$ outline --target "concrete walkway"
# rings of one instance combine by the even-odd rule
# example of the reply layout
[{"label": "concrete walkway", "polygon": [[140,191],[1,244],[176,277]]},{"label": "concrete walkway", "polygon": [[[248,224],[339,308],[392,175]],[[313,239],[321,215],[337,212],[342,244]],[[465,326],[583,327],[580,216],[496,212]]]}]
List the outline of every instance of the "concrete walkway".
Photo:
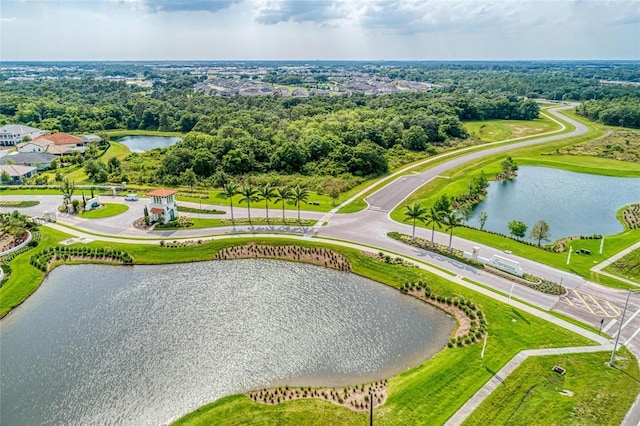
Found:
[{"label": "concrete walkway", "polygon": [[605,351],[612,351],[613,345],[609,343],[601,345],[595,346],[560,348],[554,348],[534,350],[525,350],[520,352],[513,358],[497,373],[471,398],[445,423],[445,426],[456,426],[462,424],[481,403],[501,384],[506,380],[509,375],[525,361],[528,357],[535,356],[560,355],[564,354],[587,353],[591,353]]},{"label": "concrete walkway", "polygon": [[635,250],[640,248],[640,241],[631,246],[619,252],[590,269],[592,271],[626,283],[632,285],[636,286],[640,286],[640,283],[603,271],[603,269]]}]

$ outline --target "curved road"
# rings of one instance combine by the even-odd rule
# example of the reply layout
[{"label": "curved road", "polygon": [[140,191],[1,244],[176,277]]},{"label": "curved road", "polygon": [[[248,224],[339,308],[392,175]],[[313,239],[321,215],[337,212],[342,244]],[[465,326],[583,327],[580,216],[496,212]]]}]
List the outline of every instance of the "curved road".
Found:
[{"label": "curved road", "polygon": [[[514,286],[511,282],[436,254],[409,246],[387,237],[387,233],[392,231],[411,233],[409,225],[398,223],[390,220],[388,213],[421,186],[445,172],[473,160],[502,152],[579,135],[588,131],[585,125],[561,115],[558,110],[571,108],[571,106],[547,111],[576,127],[574,131],[521,142],[517,142],[467,154],[450,160],[419,173],[399,177],[366,198],[369,209],[351,214],[336,214],[337,208],[329,213],[305,212],[305,217],[321,220],[315,227],[246,226],[215,228],[215,235],[223,235],[243,233],[301,233],[308,237],[316,236],[352,241],[356,243],[377,247],[429,263],[452,272],[457,276],[451,278],[460,284],[463,279],[471,280],[544,309],[558,311],[597,327],[603,325],[609,335],[615,335],[627,292],[611,289],[586,281],[581,277],[538,263],[534,260],[510,256],[521,263],[524,270],[547,279],[561,282],[571,293],[566,297],[545,295],[520,285]],[[67,215],[58,215],[59,222],[88,232],[106,235],[121,239],[134,238],[156,238],[172,239],[201,237],[210,234],[212,230],[196,229],[191,230],[154,232],[137,230],[131,226],[133,220],[142,215],[143,202],[131,202],[132,209],[116,217],[89,220]],[[620,341],[640,359],[640,300],[632,296],[623,326]],[[22,213],[39,216],[45,211],[55,211],[61,196],[43,196],[3,196],[2,199],[38,199],[42,204],[30,208],[20,209]],[[455,237],[452,245],[469,253],[474,246],[480,247],[481,256],[489,258],[494,254],[505,255],[497,249]],[[624,423],[637,425],[640,420],[640,406],[637,402]],[[449,235],[436,232],[435,241],[448,245]],[[431,231],[418,227],[415,235],[431,239]],[[103,202],[126,203],[121,197],[102,197]],[[264,216],[264,209],[251,209],[253,217]],[[247,209],[235,207],[234,212],[237,217],[245,213]],[[295,217],[298,212],[288,211],[287,216]],[[271,216],[280,217],[280,212],[271,211]],[[0,207],[0,211],[10,211],[14,209]],[[203,217],[226,217],[219,215],[211,216],[199,215]],[[196,207],[195,203],[180,203]],[[132,244],[142,242],[129,240]]]}]

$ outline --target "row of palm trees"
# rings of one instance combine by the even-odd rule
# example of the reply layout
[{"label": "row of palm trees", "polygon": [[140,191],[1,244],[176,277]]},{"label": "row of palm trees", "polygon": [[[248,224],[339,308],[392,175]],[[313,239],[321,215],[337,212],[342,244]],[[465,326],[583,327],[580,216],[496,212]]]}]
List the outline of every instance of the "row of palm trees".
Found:
[{"label": "row of palm trees", "polygon": [[432,226],[431,245],[434,245],[434,237],[436,225],[440,227],[445,225],[445,229],[450,232],[449,250],[451,250],[452,244],[452,236],[454,228],[462,224],[463,218],[457,210],[446,211],[436,210],[434,206],[428,209],[419,203],[414,203],[405,205],[405,220],[413,220],[413,226],[412,239],[415,239],[415,231],[416,221],[418,220],[424,223],[427,227]]},{"label": "row of palm trees", "polygon": [[300,206],[302,202],[307,203],[309,196],[309,191],[305,188],[298,186],[291,188],[284,186],[278,187],[274,187],[268,183],[261,186],[254,186],[249,183],[240,186],[232,180],[223,185],[222,192],[223,196],[230,200],[231,216],[232,223],[234,222],[233,205],[233,197],[239,193],[242,197],[239,201],[241,203],[246,203],[247,207],[249,223],[251,220],[251,212],[250,214],[251,203],[256,203],[260,201],[265,201],[266,216],[267,222],[269,219],[269,203],[273,201],[277,203],[282,203],[282,216],[283,224],[285,221],[285,203],[292,200],[298,211],[298,221],[300,221]]}]

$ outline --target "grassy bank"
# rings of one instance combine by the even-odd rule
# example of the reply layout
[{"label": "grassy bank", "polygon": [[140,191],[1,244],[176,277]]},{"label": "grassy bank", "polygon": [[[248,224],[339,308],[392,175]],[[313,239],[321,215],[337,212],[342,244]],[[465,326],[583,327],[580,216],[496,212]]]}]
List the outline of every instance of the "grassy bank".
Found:
[{"label": "grassy bank", "polygon": [[532,120],[496,120],[474,121],[468,121],[463,123],[469,134],[482,140],[489,142],[503,141],[511,139],[532,136],[560,129],[559,124],[546,118],[540,118]]},{"label": "grassy bank", "polygon": [[[604,271],[639,283],[640,285],[640,248],[639,250],[635,250],[624,256],[605,268]],[[638,237],[640,240],[640,235]]]},{"label": "grassy bank", "polygon": [[[637,363],[625,348],[620,353],[621,359],[616,362],[617,368],[611,368],[603,362],[611,354],[602,352],[587,354],[575,354],[529,358],[518,368],[473,412],[463,425],[512,424],[605,425],[620,425],[626,413],[626,408],[632,404],[640,389],[640,374]],[[551,370],[556,365],[562,366],[568,372],[561,376]],[[617,392],[618,387],[625,387],[630,392],[623,394]],[[564,389],[574,393],[570,396],[560,394]]]}]

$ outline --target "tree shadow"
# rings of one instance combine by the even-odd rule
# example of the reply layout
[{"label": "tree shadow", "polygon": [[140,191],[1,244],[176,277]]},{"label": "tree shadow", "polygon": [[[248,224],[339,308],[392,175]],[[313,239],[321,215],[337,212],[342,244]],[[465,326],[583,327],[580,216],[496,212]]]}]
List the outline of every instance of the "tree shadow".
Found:
[{"label": "tree shadow", "polygon": [[514,308],[512,308],[513,313],[523,321],[527,324],[529,325],[531,324],[530,321]]}]

